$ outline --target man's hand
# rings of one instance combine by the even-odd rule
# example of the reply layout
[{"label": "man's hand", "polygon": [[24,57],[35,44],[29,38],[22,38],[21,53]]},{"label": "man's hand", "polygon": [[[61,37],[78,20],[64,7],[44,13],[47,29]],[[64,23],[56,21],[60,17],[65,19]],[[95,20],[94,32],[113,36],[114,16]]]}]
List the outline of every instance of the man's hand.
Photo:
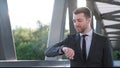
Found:
[{"label": "man's hand", "polygon": [[75,54],[73,49],[67,47],[63,47],[62,49],[66,57],[68,57],[70,59],[74,59],[74,56]]}]

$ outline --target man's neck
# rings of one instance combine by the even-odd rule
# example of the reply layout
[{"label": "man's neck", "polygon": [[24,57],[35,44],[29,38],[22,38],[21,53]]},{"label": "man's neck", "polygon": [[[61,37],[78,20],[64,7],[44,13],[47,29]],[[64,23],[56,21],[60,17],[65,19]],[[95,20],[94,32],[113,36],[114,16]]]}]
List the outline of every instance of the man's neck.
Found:
[{"label": "man's neck", "polygon": [[83,35],[90,31],[92,28],[90,26],[82,33]]}]

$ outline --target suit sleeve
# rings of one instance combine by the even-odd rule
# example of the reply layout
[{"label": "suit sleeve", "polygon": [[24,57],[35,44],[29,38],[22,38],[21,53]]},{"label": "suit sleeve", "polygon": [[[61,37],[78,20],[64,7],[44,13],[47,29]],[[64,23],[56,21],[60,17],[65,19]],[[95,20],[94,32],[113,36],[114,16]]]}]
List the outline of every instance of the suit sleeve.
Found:
[{"label": "suit sleeve", "polygon": [[[63,47],[68,45],[69,38],[67,36],[67,38],[60,42],[56,43],[56,44],[49,47],[45,50],[45,56],[50,57],[54,57],[59,55],[63,55],[64,54],[62,50],[62,46]],[[60,50],[61,52],[62,53],[59,52]]]},{"label": "suit sleeve", "polygon": [[105,44],[107,45],[104,46],[103,57],[103,66],[108,67],[113,67],[113,56],[112,49],[113,51],[111,44],[110,46],[110,42],[106,37],[106,41]]}]

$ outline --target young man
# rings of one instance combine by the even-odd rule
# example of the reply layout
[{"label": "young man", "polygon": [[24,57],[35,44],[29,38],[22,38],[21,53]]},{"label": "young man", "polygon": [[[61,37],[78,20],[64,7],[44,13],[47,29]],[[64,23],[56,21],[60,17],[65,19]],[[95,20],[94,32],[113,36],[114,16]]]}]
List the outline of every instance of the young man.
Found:
[{"label": "young man", "polygon": [[78,8],[73,11],[73,20],[74,26],[77,32],[77,34],[70,35],[65,39],[62,41],[57,43],[51,47],[48,47],[45,53],[46,56],[48,57],[52,57],[65,54],[70,60],[70,66],[73,67],[95,67],[93,66],[99,67],[97,66],[102,67],[112,67],[113,65],[112,53],[112,49],[107,38],[107,37],[100,35],[96,33],[92,30],[90,25],[91,21],[91,13],[90,9],[89,9],[86,7],[80,7],[82,8]]}]

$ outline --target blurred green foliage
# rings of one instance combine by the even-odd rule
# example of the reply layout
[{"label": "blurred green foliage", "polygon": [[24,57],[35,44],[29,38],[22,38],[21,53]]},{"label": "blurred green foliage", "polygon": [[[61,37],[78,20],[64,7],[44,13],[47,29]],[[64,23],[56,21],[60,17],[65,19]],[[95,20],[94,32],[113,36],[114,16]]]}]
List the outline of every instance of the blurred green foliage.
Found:
[{"label": "blurred green foliage", "polygon": [[120,51],[118,50],[114,50],[113,53],[113,59],[116,60],[120,60]]},{"label": "blurred green foliage", "polygon": [[35,31],[35,28],[33,31],[33,29],[18,27],[17,28],[13,30],[14,41],[15,43],[16,51],[17,59],[20,60],[44,60],[45,57],[44,54],[45,47],[46,49],[48,35],[49,27],[48,25],[41,25],[43,24],[39,21],[37,21],[38,27]]}]

